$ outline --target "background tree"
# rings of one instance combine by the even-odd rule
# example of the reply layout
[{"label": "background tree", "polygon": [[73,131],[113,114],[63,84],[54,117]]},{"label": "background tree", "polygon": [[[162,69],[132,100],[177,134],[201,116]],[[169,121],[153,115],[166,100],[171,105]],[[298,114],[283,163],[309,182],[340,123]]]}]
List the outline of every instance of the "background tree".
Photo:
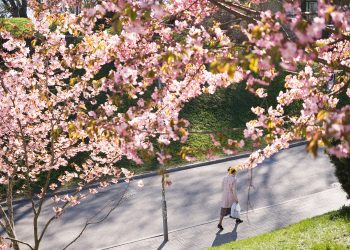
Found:
[{"label": "background tree", "polygon": [[2,5],[4,9],[5,10],[9,12],[12,17],[28,17],[27,14],[28,1],[26,0],[1,0]]},{"label": "background tree", "polygon": [[7,10],[5,6],[1,1],[0,4],[0,18],[4,18],[9,16],[9,12],[8,9]]}]

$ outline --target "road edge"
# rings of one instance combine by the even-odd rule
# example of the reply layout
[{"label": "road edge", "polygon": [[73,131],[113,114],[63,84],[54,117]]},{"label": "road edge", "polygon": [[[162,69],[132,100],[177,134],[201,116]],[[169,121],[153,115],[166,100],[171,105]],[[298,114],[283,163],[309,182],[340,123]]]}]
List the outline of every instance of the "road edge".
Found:
[{"label": "road edge", "polygon": [[[171,173],[191,169],[211,165],[225,162],[245,158],[250,156],[251,152],[247,152],[249,153],[244,153],[232,156],[227,156],[212,160],[197,162],[184,165],[177,166],[166,169],[166,173]],[[139,174],[132,177],[131,180],[137,180],[157,176],[159,171],[155,170],[150,172],[146,173]],[[55,192],[51,192],[47,193],[47,198],[50,198],[56,195],[62,195],[74,192],[76,188],[67,189]],[[298,141],[299,142],[290,143],[288,148],[282,150],[284,150],[308,144],[306,140]],[[12,201],[14,205],[30,201],[29,199],[25,198],[19,198]],[[99,183],[94,183],[82,189],[86,190],[90,188],[95,188],[99,186]],[[126,178],[120,178],[117,184],[123,183]],[[6,201],[1,201],[0,205],[6,205]]]}]

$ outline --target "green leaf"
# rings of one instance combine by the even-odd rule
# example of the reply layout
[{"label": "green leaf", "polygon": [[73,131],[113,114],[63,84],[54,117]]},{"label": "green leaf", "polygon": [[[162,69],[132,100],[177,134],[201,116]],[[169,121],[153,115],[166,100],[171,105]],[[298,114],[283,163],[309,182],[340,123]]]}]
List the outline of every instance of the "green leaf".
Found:
[{"label": "green leaf", "polygon": [[132,21],[135,21],[137,17],[137,12],[130,6],[126,8],[125,11],[126,15],[130,17]]},{"label": "green leaf", "polygon": [[120,14],[115,14],[112,19],[112,21],[111,26],[112,24],[112,29],[113,33],[115,33],[119,35],[120,35],[123,29],[123,24],[121,19],[119,15]]}]

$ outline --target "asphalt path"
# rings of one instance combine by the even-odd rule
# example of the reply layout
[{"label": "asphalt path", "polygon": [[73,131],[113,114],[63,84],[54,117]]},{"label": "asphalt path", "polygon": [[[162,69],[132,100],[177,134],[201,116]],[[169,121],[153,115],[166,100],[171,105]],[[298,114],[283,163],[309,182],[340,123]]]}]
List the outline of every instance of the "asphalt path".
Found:
[{"label": "asphalt path", "polygon": [[[137,181],[113,185],[95,195],[91,195],[80,204],[68,210],[57,220],[53,222],[43,240],[41,249],[62,249],[77,236],[88,219],[97,215],[91,222],[95,222],[104,217],[109,210],[117,205],[125,189],[128,188],[123,199],[103,222],[89,226],[81,237],[67,249],[98,249],[156,235],[162,233],[161,192],[161,183],[159,175],[143,179],[145,186],[141,188],[137,187]],[[332,165],[326,155],[319,151],[319,156],[315,159],[305,152],[305,145],[285,150],[270,158],[253,170],[252,182],[254,187],[250,191],[249,200],[250,208],[259,208],[276,204],[328,189],[337,182]],[[174,230],[195,225],[218,218],[221,195],[221,180],[225,175],[228,167],[245,160],[240,159],[234,161],[224,162],[176,172],[170,174],[173,185],[166,190],[166,195],[168,210],[168,220],[169,230]],[[29,204],[22,202],[16,205],[16,231],[19,239],[32,243],[33,235],[32,218]],[[248,189],[251,177],[249,172],[245,171],[238,174],[238,195],[242,209],[247,211],[248,201]],[[51,201],[47,200],[40,222],[41,226],[53,213]]]}]

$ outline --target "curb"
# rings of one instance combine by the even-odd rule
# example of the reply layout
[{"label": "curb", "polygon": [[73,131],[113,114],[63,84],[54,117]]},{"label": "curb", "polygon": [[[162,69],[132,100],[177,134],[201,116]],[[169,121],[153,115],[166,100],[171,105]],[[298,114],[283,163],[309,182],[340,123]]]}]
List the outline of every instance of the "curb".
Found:
[{"label": "curb", "polygon": [[[171,173],[191,169],[211,165],[225,162],[245,158],[250,156],[251,152],[248,152],[233,156],[229,156],[223,157],[217,159],[199,162],[170,168],[166,169],[166,173]],[[150,172],[137,175],[134,176],[130,179],[133,180],[143,179],[145,178],[157,176],[158,172],[156,170]],[[74,188],[64,190],[55,192],[48,192],[46,198],[50,198],[56,195],[62,195],[70,193],[75,191]],[[287,149],[296,147],[306,145],[307,141],[297,141],[299,142],[290,143],[289,147],[285,149],[281,150],[282,151]],[[24,202],[28,202],[31,200],[26,198],[24,199],[18,198],[20,199],[13,200],[13,204],[19,204]],[[99,186],[99,182],[85,187],[83,190],[87,190],[89,188],[94,188]],[[117,185],[125,181],[125,178],[119,178]],[[0,205],[6,204],[6,201],[1,201]]]},{"label": "curb", "polygon": [[[252,153],[250,152],[248,153],[243,153],[238,155],[232,156],[228,156],[212,160],[205,161],[189,164],[166,169],[166,173],[171,173],[190,169],[209,165],[221,163],[225,162],[239,159],[248,157]],[[152,172],[136,175],[131,178],[134,180],[151,177],[158,175],[157,171],[152,171]],[[307,141],[301,141],[297,142],[291,143],[287,149],[296,147],[304,145],[308,144],[307,143]],[[124,178],[121,178],[120,181],[124,181]]]}]

